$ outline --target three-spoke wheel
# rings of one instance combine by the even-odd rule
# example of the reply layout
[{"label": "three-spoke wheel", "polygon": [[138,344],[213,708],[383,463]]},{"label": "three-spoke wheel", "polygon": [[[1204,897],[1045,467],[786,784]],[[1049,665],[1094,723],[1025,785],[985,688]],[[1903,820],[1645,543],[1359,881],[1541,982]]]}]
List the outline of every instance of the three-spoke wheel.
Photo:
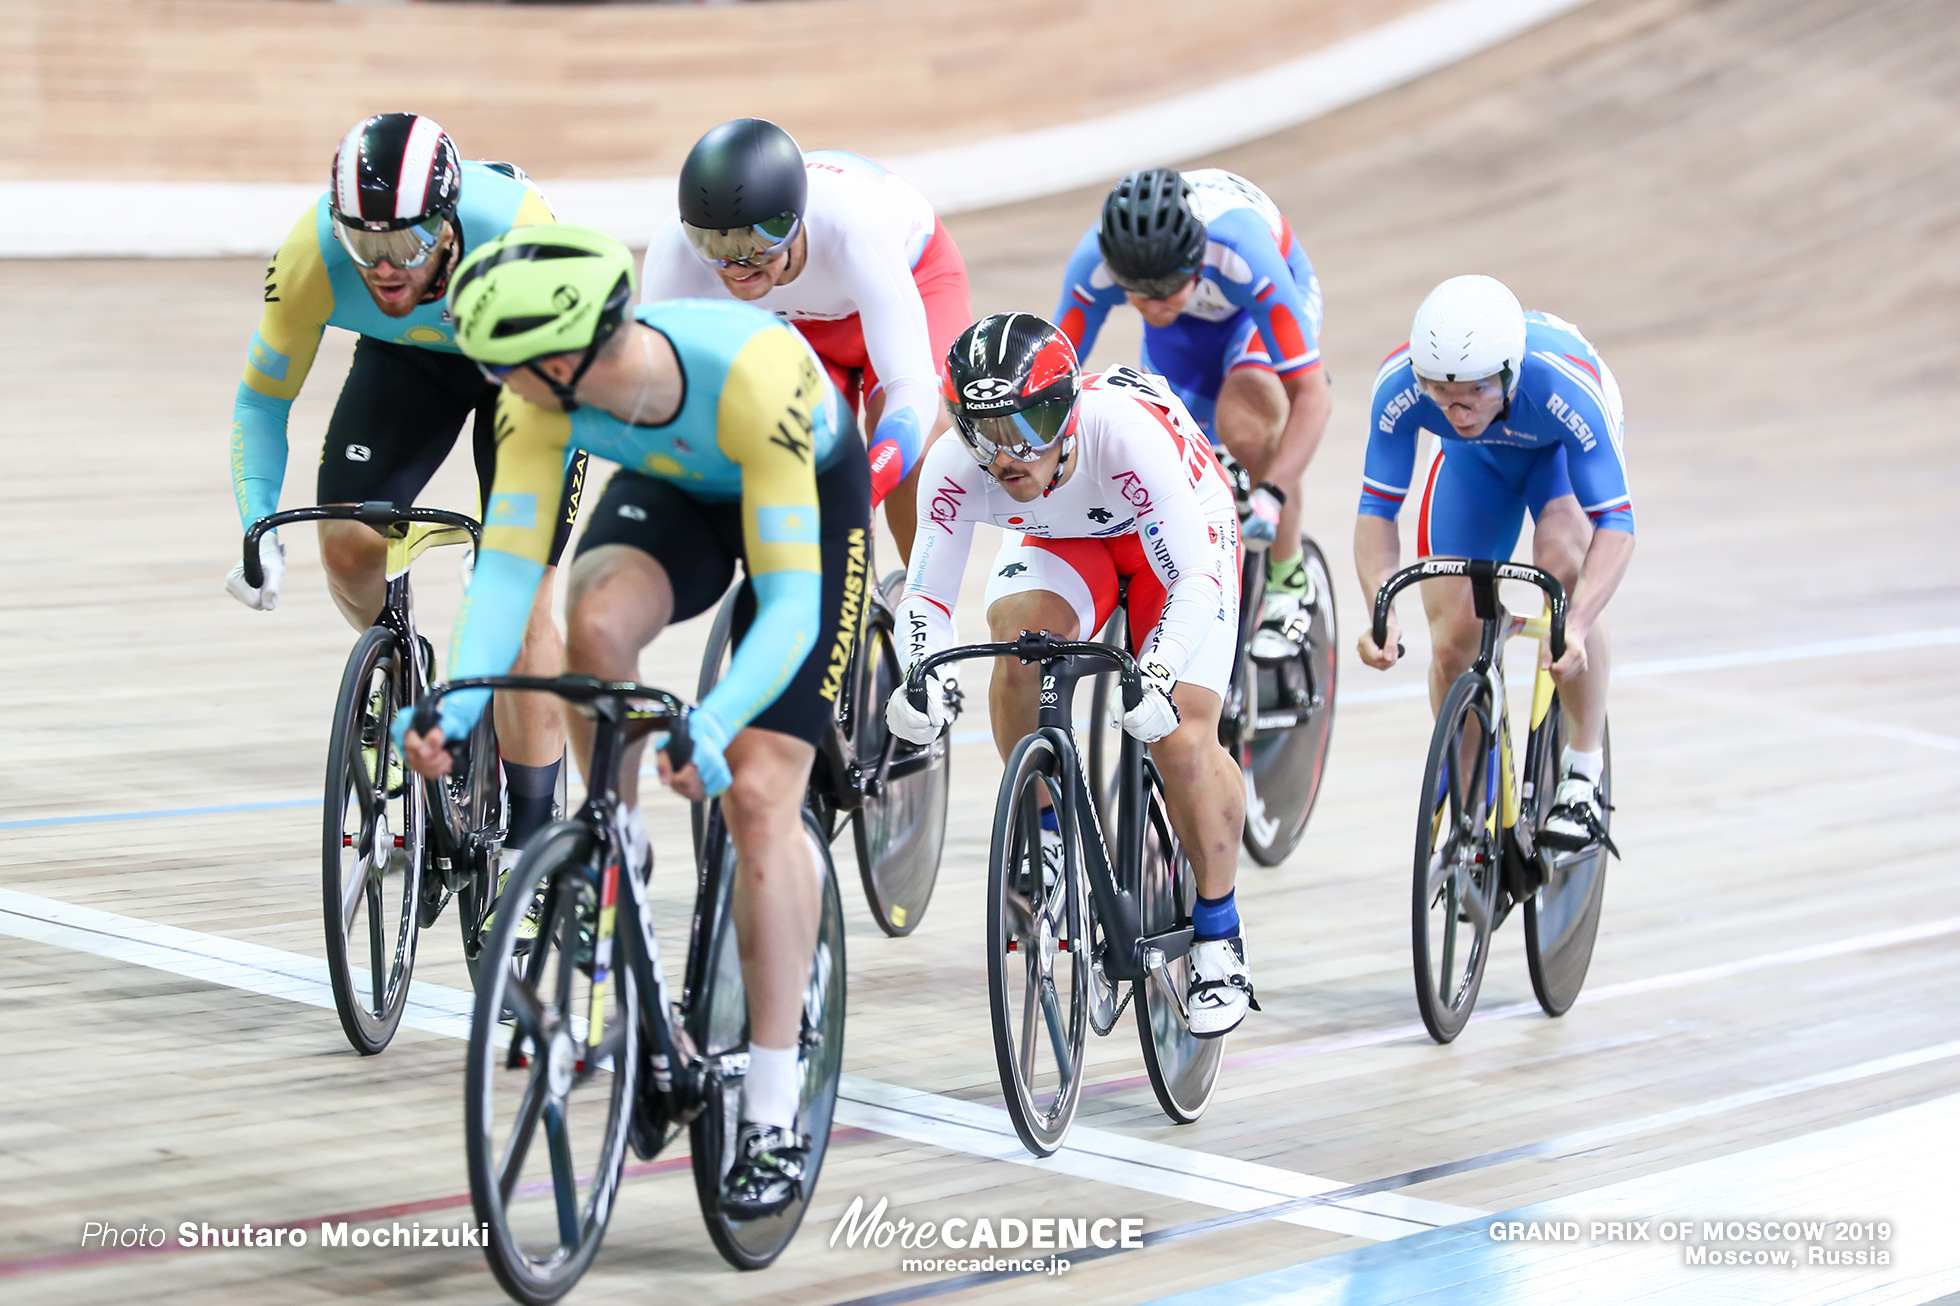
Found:
[{"label": "three-spoke wheel", "polygon": [[988,879],[988,982],[996,1058],[1009,1114],[1024,1144],[1037,1155],[1051,1155],[1065,1138],[1080,1100],[1090,1005],[1089,921],[1078,829],[1060,831],[1068,849],[1060,864],[1044,865],[1042,818],[1044,802],[1061,794],[1065,783],[1056,747],[1045,734],[1032,734],[1020,741],[1007,763],[996,809]]},{"label": "three-spoke wheel", "polygon": [[530,1306],[556,1301],[576,1283],[600,1248],[624,1165],[637,1081],[640,997],[633,972],[618,950],[597,947],[600,907],[591,836],[583,827],[564,822],[539,833],[513,872],[502,899],[506,904],[529,904],[544,891],[535,916],[518,907],[498,912],[483,952],[466,1076],[466,1134],[470,1179],[476,1215],[487,1228],[490,1267],[510,1296]]},{"label": "three-spoke wheel", "polygon": [[399,1025],[409,989],[418,935],[418,900],[427,866],[427,793],[421,781],[407,772],[390,733],[395,711],[412,697],[413,677],[405,646],[394,631],[376,625],[363,633],[350,656],[339,693],[329,745],[323,829],[323,907],[328,968],[340,1022],[352,1046],[366,1056],[383,1051]]},{"label": "three-spoke wheel", "polygon": [[1435,1041],[1447,1044],[1462,1030],[1473,1010],[1488,959],[1499,882],[1501,761],[1489,686],[1478,674],[1466,673],[1453,684],[1440,709],[1427,760],[1417,824],[1413,888],[1413,954],[1418,1003],[1424,1024]]},{"label": "three-spoke wheel", "polygon": [[844,930],[840,895],[827,843],[813,816],[805,811],[804,824],[809,853],[822,882],[818,938],[805,994],[799,1046],[800,1088],[796,1129],[810,1140],[802,1192],[781,1213],[754,1220],[735,1219],[719,1207],[723,1181],[735,1163],[743,1079],[748,1061],[748,1011],[732,901],[738,857],[715,804],[706,814],[705,847],[718,883],[713,919],[718,923],[686,1016],[688,1031],[706,1062],[703,1109],[690,1126],[692,1166],[700,1208],[714,1244],[728,1262],[741,1270],[769,1266],[794,1237],[811,1199],[827,1149],[841,1074],[846,995]]}]

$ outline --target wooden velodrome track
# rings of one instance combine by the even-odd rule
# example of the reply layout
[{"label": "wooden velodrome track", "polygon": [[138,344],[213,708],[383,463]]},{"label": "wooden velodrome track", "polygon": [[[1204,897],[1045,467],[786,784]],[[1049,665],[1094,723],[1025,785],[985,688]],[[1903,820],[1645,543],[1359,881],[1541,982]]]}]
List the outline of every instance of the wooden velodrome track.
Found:
[{"label": "wooden velodrome track", "polygon": [[[1907,0],[1607,0],[1407,89],[1214,160],[1260,181],[1290,216],[1324,280],[1336,415],[1309,483],[1310,523],[1330,553],[1349,645],[1363,609],[1347,558],[1371,379],[1429,285],[1457,271],[1486,270],[1588,332],[1624,385],[1641,548],[1613,612],[1619,846],[1587,1000],[1557,1022],[1535,1011],[1515,923],[1502,931],[1475,1025],[1446,1049],[1415,1028],[1406,927],[1411,819],[1429,721],[1411,668],[1380,677],[1347,660],[1328,781],[1304,845],[1284,867],[1241,877],[1263,1011],[1232,1039],[1223,1087],[1204,1121],[1169,1127],[1144,1083],[1129,1021],[1091,1051],[1095,1091],[1061,1160],[1029,1166],[998,1113],[980,937],[983,860],[998,766],[989,743],[962,744],[939,892],[922,929],[905,941],[879,937],[851,896],[849,1072],[858,1077],[805,1232],[773,1270],[742,1276],[724,1267],[702,1232],[684,1162],[643,1167],[625,1185],[605,1248],[574,1301],[838,1301],[934,1286],[888,1250],[825,1245],[846,1204],[885,1196],[908,1218],[1129,1216],[1192,1235],[1037,1278],[968,1286],[958,1300],[1139,1302],[1374,1244],[1457,1221],[1732,1157],[1954,1093],[1960,813],[1960,561],[1960,443],[1951,385],[1960,372],[1960,29],[1948,4]],[[238,545],[224,459],[230,402],[259,297],[257,262],[0,264],[6,741],[0,822],[0,1301],[41,1303],[500,1300],[475,1250],[79,1251],[82,1225],[467,1219],[457,1039],[406,1027],[383,1057],[355,1057],[328,1009],[114,956],[137,921],[318,957],[318,789],[328,712],[350,636],[327,602],[309,537],[299,532],[280,611],[250,614],[219,592]],[[980,311],[1051,308],[1064,258],[1098,201],[1088,192],[956,220]],[[1952,1205],[1880,1175],[1855,1203],[1824,1184],[1804,1212],[1892,1219],[1905,1270],[1950,1265]],[[1879,1280],[1797,1276],[1805,1293],[1678,1268],[1642,1287],[1641,1301],[1835,1301]],[[298,407],[287,504],[310,501],[313,455],[349,345],[335,332]],[[1229,1211],[1437,1166],[1372,1198],[1209,1230],[1185,1229]],[[1428,1300],[1628,1300],[1632,1279],[1603,1276]],[[687,897],[682,808],[656,805],[668,923]],[[645,679],[690,688],[704,621],[649,654]],[[417,983],[467,988],[448,916],[425,941]],[[424,623],[446,629],[457,584],[439,557],[417,572]],[[1770,1215],[1744,1185],[1653,1214]],[[47,899],[129,919],[37,927]],[[432,497],[466,506],[472,490],[458,459]],[[1120,316],[1098,358],[1129,357],[1135,322]],[[1950,1161],[1956,1135],[1932,1130],[1912,1150]]]}]

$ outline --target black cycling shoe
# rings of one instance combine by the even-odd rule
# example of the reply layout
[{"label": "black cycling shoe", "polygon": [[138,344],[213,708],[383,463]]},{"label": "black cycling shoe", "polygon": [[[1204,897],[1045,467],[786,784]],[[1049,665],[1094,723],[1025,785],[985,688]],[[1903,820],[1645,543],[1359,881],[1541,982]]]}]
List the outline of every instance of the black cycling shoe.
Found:
[{"label": "black cycling shoe", "polygon": [[802,1182],[806,1172],[810,1140],[793,1130],[743,1121],[740,1125],[734,1165],[723,1179],[719,1203],[722,1212],[735,1219],[754,1220],[778,1214],[802,1196]]}]

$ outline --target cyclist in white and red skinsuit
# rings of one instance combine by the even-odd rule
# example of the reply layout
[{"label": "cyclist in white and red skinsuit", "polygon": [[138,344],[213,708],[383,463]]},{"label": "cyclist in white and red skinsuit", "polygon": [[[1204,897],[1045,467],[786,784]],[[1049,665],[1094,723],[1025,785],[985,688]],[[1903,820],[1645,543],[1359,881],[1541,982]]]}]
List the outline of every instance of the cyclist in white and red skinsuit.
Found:
[{"label": "cyclist in white and red skinsuit", "polygon": [[654,234],[645,257],[642,298],[647,303],[676,298],[735,298],[774,313],[803,334],[861,418],[867,433],[874,505],[891,495],[886,515],[902,557],[910,558],[918,464],[927,446],[951,423],[938,404],[939,365],[954,338],[972,322],[967,276],[960,252],[929,202],[906,182],[867,159],[842,151],[801,152],[787,131],[761,119],[739,119],[710,130],[688,155],[680,177],[678,214]]},{"label": "cyclist in white and red skinsuit", "polygon": [[[1232,493],[1201,429],[1163,379],[1123,367],[1083,379],[1067,336],[1033,314],[1003,314],[983,320],[959,338],[949,356],[945,396],[961,439],[936,443],[922,467],[917,536],[898,620],[909,664],[956,643],[952,616],[977,522],[989,522],[1008,532],[992,567],[986,600],[993,639],[1011,640],[1024,630],[1046,630],[1063,639],[1090,639],[1116,608],[1121,580],[1128,580],[1126,611],[1146,686],[1143,701],[1123,715],[1123,729],[1148,745],[1164,780],[1168,815],[1198,877],[1191,1029],[1201,1036],[1223,1035],[1241,1021],[1253,1001],[1233,889],[1244,808],[1243,775],[1217,738],[1221,705],[1238,653],[1240,527]],[[1004,658],[994,668],[990,701],[995,740],[1003,755],[1036,726],[1039,667]],[[902,738],[928,743],[946,722],[943,686],[929,675],[927,710],[919,713],[899,688],[887,705],[887,724]],[[1052,812],[1044,812],[1044,862],[1059,859],[1060,841]]]}]

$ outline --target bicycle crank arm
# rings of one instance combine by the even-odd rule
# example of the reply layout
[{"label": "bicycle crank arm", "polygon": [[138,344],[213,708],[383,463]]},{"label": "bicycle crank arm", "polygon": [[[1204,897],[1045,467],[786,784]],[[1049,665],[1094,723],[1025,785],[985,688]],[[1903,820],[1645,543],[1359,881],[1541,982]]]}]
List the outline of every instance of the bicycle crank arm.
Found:
[{"label": "bicycle crank arm", "polygon": [[1189,1009],[1184,995],[1170,977],[1167,970],[1167,959],[1162,952],[1154,949],[1146,949],[1145,968],[1149,976],[1160,985],[1163,993],[1170,998],[1176,1009],[1180,1022],[1189,1029]]}]

